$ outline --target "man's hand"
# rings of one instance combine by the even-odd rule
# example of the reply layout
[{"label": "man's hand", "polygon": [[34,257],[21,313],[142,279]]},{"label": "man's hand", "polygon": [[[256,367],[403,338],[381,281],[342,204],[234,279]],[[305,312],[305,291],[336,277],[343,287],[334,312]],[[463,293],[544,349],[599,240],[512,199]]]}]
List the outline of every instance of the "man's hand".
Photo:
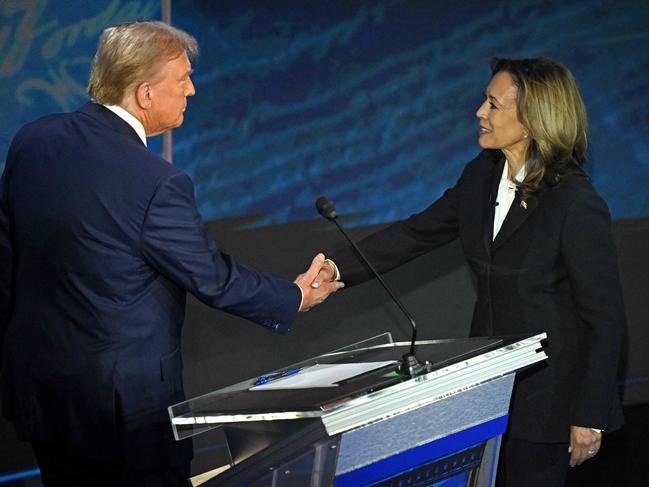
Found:
[{"label": "man's hand", "polygon": [[[339,282],[330,282],[333,280],[320,281],[317,286],[313,285],[316,279],[323,270],[323,266],[325,263],[325,256],[320,252],[313,260],[309,269],[304,273],[297,276],[294,282],[301,288],[303,295],[302,305],[299,311],[303,312],[308,310],[312,307],[321,303],[332,293],[343,287],[345,283]],[[324,269],[331,267],[325,265]]]},{"label": "man's hand", "polygon": [[602,433],[594,431],[591,428],[575,426],[571,426],[570,439],[570,450],[571,454],[570,461],[570,466],[580,465],[585,461],[595,456],[599,450],[601,446]]},{"label": "man's hand", "polygon": [[324,261],[322,265],[318,274],[311,284],[311,288],[316,288],[320,287],[322,283],[326,283],[335,281],[336,275],[336,269],[334,265],[329,261]]}]

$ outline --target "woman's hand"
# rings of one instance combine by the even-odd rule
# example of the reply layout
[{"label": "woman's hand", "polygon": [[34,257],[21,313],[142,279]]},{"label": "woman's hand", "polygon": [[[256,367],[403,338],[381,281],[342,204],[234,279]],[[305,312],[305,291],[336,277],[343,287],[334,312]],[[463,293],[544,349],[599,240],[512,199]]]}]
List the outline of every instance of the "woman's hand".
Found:
[{"label": "woman's hand", "polygon": [[602,433],[587,427],[571,426],[570,439],[570,447],[569,451],[571,452],[570,463],[571,467],[582,464],[585,461],[595,456],[599,450],[601,446]]}]

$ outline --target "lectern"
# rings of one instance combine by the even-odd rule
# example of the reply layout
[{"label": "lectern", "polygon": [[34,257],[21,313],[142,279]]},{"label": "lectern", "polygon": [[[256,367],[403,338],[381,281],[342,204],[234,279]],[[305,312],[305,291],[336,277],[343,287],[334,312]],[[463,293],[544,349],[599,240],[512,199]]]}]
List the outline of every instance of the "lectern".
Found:
[{"label": "lectern", "polygon": [[[203,485],[212,486],[286,486],[295,487],[338,486],[490,486],[494,481],[501,436],[506,429],[511,392],[516,372],[546,359],[540,343],[547,336],[488,338],[423,341],[417,343],[417,357],[432,362],[433,370],[411,379],[399,373],[396,362],[409,349],[410,343],[395,342],[388,333],[346,347],[172,406],[169,411],[174,433],[179,440],[219,427],[224,431],[232,466]],[[363,373],[327,383],[327,373],[368,364]]]}]

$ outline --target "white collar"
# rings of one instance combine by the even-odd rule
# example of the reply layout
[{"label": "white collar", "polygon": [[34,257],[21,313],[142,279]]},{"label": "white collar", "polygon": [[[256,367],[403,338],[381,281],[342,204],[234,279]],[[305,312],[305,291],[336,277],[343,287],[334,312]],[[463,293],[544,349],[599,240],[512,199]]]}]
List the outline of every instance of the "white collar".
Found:
[{"label": "white collar", "polygon": [[145,146],[147,146],[146,133],[143,124],[133,115],[122,107],[118,105],[102,105],[110,110],[130,125],[135,131]]},{"label": "white collar", "polygon": [[[525,178],[526,174],[526,164],[523,164],[523,165],[519,170],[515,176],[514,174],[513,181],[514,181],[518,183],[522,182]],[[505,162],[502,175],[501,174],[501,179],[505,179],[506,180],[508,179],[507,174],[508,176],[508,163],[506,159]]]}]

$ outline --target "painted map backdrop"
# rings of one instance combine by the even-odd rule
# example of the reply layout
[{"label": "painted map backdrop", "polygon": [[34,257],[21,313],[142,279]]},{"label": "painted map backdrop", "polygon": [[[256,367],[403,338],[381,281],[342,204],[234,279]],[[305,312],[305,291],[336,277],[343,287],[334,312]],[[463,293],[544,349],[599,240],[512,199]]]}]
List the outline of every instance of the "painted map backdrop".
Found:
[{"label": "painted map backdrop", "polygon": [[[202,52],[194,64],[197,95],[189,101],[184,126],[174,131],[174,163],[193,176],[201,214],[207,220],[250,216],[253,227],[317,218],[313,204],[324,193],[357,225],[397,220],[425,207],[457,179],[465,163],[478,152],[476,111],[489,76],[489,60],[495,56],[526,57],[544,55],[569,65],[579,82],[590,114],[591,134],[589,173],[617,220],[649,215],[649,4],[647,0],[605,1],[475,1],[453,2],[404,0],[378,1],[207,1],[173,0],[172,22],[196,36]],[[22,124],[48,112],[72,110],[85,101],[85,83],[99,32],[107,25],[128,20],[160,18],[158,1],[105,1],[1,0],[0,5],[0,99],[3,109],[0,144],[3,162],[10,139]],[[159,139],[150,145],[159,152]]]}]

